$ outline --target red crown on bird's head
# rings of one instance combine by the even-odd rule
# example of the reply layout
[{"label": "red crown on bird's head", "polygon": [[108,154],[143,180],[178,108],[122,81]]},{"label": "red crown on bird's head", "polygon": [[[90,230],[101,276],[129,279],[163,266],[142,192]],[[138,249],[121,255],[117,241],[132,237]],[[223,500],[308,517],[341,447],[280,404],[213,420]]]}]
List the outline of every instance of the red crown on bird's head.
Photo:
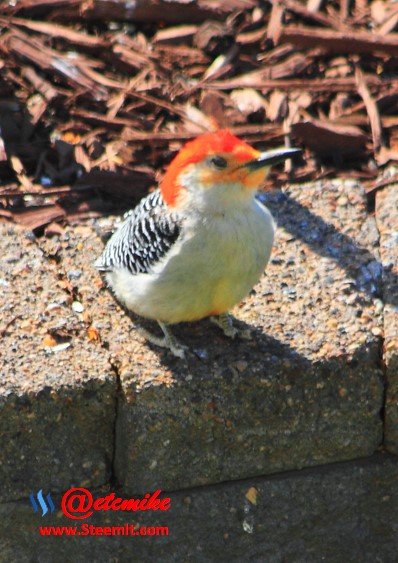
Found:
[{"label": "red crown on bird's head", "polygon": [[234,159],[238,162],[247,162],[257,157],[259,153],[255,149],[245,142],[234,135],[227,128],[213,132],[209,132],[199,136],[193,140],[186,143],[171,162],[165,174],[161,183],[161,189],[163,198],[167,204],[171,206],[175,203],[180,187],[177,180],[179,175],[188,165],[202,161],[208,156],[215,154],[232,154]]}]

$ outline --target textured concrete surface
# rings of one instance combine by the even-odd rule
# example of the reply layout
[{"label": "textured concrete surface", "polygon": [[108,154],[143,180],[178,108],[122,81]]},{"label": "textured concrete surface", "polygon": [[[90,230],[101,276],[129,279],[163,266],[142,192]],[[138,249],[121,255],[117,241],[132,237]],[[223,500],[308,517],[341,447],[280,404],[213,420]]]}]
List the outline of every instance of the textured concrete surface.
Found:
[{"label": "textured concrete surface", "polygon": [[386,396],[385,419],[385,444],[390,451],[398,454],[398,185],[393,185],[378,192],[376,200],[376,211],[377,223],[380,234],[380,251],[383,268],[384,331],[384,348],[383,353],[386,372],[387,391]]},{"label": "textured concrete surface", "polygon": [[[64,518],[59,510],[59,499],[55,499],[57,513],[42,516],[34,513],[27,500],[0,505],[0,561],[7,561],[51,563],[55,561],[70,562],[139,562],[160,561],[164,562],[187,561],[199,562],[224,561],[249,561],[273,563],[340,563],[344,561],[390,563],[397,561],[398,539],[398,459],[384,455],[377,455],[370,459],[343,463],[263,478],[259,478],[184,491],[171,495],[171,509],[162,513],[101,512],[86,521],[97,526],[114,526],[129,523],[150,526],[169,526],[169,535],[161,537],[99,537],[40,537],[38,526],[80,526],[80,522]],[[96,491],[94,497],[101,496],[109,491]]]},{"label": "textured concrete surface", "polygon": [[[356,184],[328,184],[297,188],[289,193],[270,194],[266,201],[279,223],[278,236],[271,264],[256,290],[235,313],[242,325],[255,328],[252,343],[229,341],[206,322],[174,330],[179,338],[197,352],[181,363],[155,348],[143,355],[141,343],[135,335],[126,340],[129,320],[124,317],[121,323],[116,313],[105,313],[104,324],[112,334],[110,349],[118,361],[122,392],[117,418],[116,474],[129,492],[151,488],[157,483],[172,489],[238,478],[370,455],[381,442],[382,377],[378,365],[382,321],[379,295],[381,271],[377,251],[378,235],[374,220],[367,215],[361,188]],[[121,331],[109,328],[116,323]]]},{"label": "textured concrete surface", "polygon": [[32,239],[27,238],[19,228],[2,224],[0,228],[0,328],[1,342],[0,357],[0,500],[18,499],[47,485],[58,491],[74,483],[97,486],[109,480],[113,450],[113,436],[115,412],[116,379],[106,356],[97,353],[87,337],[87,323],[72,308],[74,287],[52,255],[45,256]]},{"label": "textured concrete surface", "polygon": [[[276,247],[266,273],[251,295],[234,312],[242,326],[253,328],[253,341],[229,341],[208,321],[176,327],[175,334],[193,350],[183,362],[146,343],[134,328],[134,324],[115,303],[91,265],[104,246],[99,235],[112,225],[112,218],[66,228],[62,236],[31,241],[14,228],[4,227],[0,244],[8,259],[1,264],[5,299],[1,303],[6,365],[2,379],[0,420],[13,440],[0,433],[6,447],[0,447],[4,499],[19,498],[42,486],[60,491],[68,481],[77,484],[106,482],[115,445],[114,475],[129,494],[161,487],[171,490],[367,456],[376,451],[382,440],[383,385],[379,359],[382,330],[381,273],[375,220],[367,214],[363,190],[356,183],[326,182],[268,195],[265,199],[279,225]],[[31,401],[22,409],[13,409],[14,399]]]}]

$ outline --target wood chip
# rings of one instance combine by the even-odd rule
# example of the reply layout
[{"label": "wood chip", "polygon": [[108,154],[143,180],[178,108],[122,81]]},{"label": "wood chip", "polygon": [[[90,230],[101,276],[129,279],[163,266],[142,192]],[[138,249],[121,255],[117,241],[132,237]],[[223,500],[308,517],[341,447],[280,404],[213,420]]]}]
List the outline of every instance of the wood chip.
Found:
[{"label": "wood chip", "polygon": [[302,48],[312,48],[322,46],[331,52],[348,53],[358,53],[362,54],[378,52],[394,56],[398,56],[398,36],[388,35],[377,35],[371,32],[350,30],[350,33],[312,28],[291,26],[289,27],[284,27],[281,33],[280,41],[294,44]]},{"label": "wood chip", "polygon": [[382,137],[382,127],[379,112],[376,104],[369,90],[362,72],[358,66],[356,68],[356,78],[358,87],[358,91],[364,102],[370,120],[373,140],[373,144],[375,152],[378,152],[384,143]]},{"label": "wood chip", "polygon": [[365,149],[368,138],[358,127],[337,125],[323,121],[312,120],[314,121],[300,122],[292,125],[292,132],[293,136],[303,142],[318,154],[330,157],[342,155],[362,154]]}]

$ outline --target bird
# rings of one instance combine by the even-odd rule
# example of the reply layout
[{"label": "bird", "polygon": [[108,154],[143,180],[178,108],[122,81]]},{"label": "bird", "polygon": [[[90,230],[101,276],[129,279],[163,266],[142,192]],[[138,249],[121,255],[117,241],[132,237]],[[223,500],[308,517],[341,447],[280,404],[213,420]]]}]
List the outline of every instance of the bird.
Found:
[{"label": "bird", "polygon": [[270,212],[255,196],[271,166],[292,157],[302,151],[296,148],[281,148],[260,152],[226,128],[202,134],[185,144],[170,163],[157,189],[151,192],[133,209],[125,214],[122,222],[112,235],[94,266],[105,275],[107,285],[124,308],[144,318],[157,321],[163,333],[162,338],[141,328],[147,340],[156,345],[169,349],[174,356],[183,359],[188,348],[176,339],[169,327],[178,323],[197,321],[209,317],[229,338],[248,337],[247,332],[238,331],[230,312],[250,292],[261,276],[269,260],[274,239],[275,224]]}]

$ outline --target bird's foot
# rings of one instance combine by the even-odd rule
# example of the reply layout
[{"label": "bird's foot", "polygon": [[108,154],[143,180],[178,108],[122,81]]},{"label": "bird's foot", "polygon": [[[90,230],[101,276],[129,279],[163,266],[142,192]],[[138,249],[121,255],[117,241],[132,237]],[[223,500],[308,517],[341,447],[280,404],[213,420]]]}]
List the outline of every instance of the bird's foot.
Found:
[{"label": "bird's foot", "polygon": [[220,327],[225,335],[231,339],[240,338],[247,340],[252,340],[252,335],[250,329],[239,329],[233,325],[233,317],[228,314],[222,314],[217,316],[211,316],[210,321]]},{"label": "bird's foot", "polygon": [[142,334],[148,341],[157,346],[169,349],[173,355],[182,359],[185,357],[185,352],[189,349],[187,347],[178,342],[178,341],[171,332],[165,324],[158,321],[158,325],[159,324],[164,334],[164,337],[160,337],[151,333],[145,329],[141,327],[138,328],[138,332]]}]

